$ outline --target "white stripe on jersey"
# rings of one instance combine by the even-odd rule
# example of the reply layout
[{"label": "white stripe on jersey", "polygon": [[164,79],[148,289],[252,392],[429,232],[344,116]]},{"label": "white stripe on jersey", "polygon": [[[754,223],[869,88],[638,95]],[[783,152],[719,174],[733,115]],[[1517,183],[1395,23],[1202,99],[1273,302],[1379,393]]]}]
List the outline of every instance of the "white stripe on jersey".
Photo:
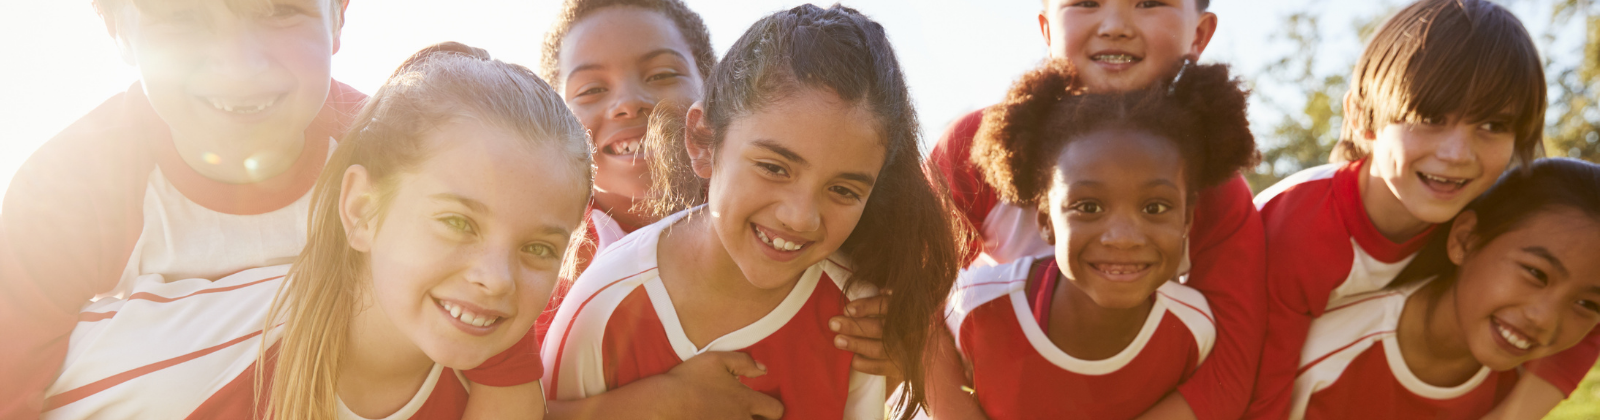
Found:
[{"label": "white stripe on jersey", "polygon": [[1258,211],[1280,194],[1297,185],[1307,182],[1331,178],[1345,163],[1340,162],[1321,165],[1300,171],[1287,177],[1258,194],[1253,200]]}]

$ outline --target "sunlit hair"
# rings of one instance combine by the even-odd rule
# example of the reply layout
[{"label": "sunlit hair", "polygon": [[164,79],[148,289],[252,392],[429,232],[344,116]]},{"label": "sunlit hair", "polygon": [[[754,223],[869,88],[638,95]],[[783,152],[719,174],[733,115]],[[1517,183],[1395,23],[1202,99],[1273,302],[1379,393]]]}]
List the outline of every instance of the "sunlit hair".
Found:
[{"label": "sunlit hair", "polygon": [[[1472,229],[1468,251],[1469,256],[1502,235],[1516,229],[1535,215],[1560,209],[1577,210],[1600,224],[1600,165],[1579,160],[1563,158],[1545,158],[1536,160],[1521,171],[1507,171],[1496,184],[1463,209],[1476,213],[1476,222]],[[1457,266],[1448,259],[1447,249],[1450,224],[1446,223],[1435,230],[1418,255],[1387,287],[1393,288],[1436,277],[1443,281],[1454,281]]]},{"label": "sunlit hair", "polygon": [[[1196,9],[1200,12],[1204,12],[1208,10],[1210,1],[1208,0],[1195,0],[1196,5]],[[1051,0],[1041,0],[1042,7],[1048,8]]]},{"label": "sunlit hair", "polygon": [[1101,94],[1084,94],[1080,77],[1067,59],[1056,59],[1027,73],[1011,87],[1006,100],[988,110],[975,137],[971,159],[1004,201],[1026,205],[1042,205],[1050,187],[1051,174],[1061,152],[1072,141],[1100,130],[1121,129],[1150,133],[1174,143],[1181,152],[1190,199],[1202,188],[1217,185],[1235,176],[1238,171],[1252,166],[1258,156],[1246,113],[1248,92],[1230,75],[1227,65],[1184,65],[1177,79],[1137,91]]},{"label": "sunlit hair", "polygon": [[[257,375],[256,401],[262,401],[261,391],[270,392],[265,413],[269,419],[333,419],[337,414],[336,386],[341,356],[363,292],[371,286],[367,257],[350,246],[338,209],[345,170],[357,164],[365,168],[376,192],[374,209],[361,217],[379,226],[398,186],[399,176],[417,169],[439,145],[424,141],[428,132],[451,121],[465,119],[498,126],[518,134],[526,147],[565,155],[576,180],[591,180],[591,157],[584,128],[566,107],[557,93],[525,67],[492,59],[485,51],[450,41],[423,49],[407,60],[369,100],[325,167],[312,192],[307,245],[295,261],[268,314],[266,328],[282,325],[270,386],[262,382],[266,375]],[[266,372],[269,342],[263,342],[256,372]]]},{"label": "sunlit hair", "polygon": [[[107,18],[114,18],[120,16],[125,7],[132,6],[142,10],[148,10],[148,5],[152,3],[164,3],[159,1],[145,0],[91,0],[92,5],[101,16]],[[258,15],[270,12],[275,6],[273,0],[222,0],[234,13]],[[328,0],[335,9],[342,10],[349,0]],[[341,17],[336,15],[335,20]]]},{"label": "sunlit hair", "polygon": [[697,69],[703,77],[710,74],[716,62],[715,52],[711,44],[709,31],[698,14],[689,9],[681,0],[566,0],[552,27],[546,35],[543,46],[540,68],[541,75],[553,85],[558,92],[564,87],[564,76],[560,72],[559,60],[562,44],[572,27],[586,17],[598,11],[611,7],[634,7],[659,13],[670,19],[689,47]]},{"label": "sunlit hair", "polygon": [[1343,130],[1331,156],[1333,161],[1356,161],[1368,156],[1372,147],[1362,134],[1396,122],[1442,121],[1446,116],[1459,116],[1467,122],[1485,122],[1504,112],[1511,114],[1508,123],[1516,137],[1513,164],[1526,163],[1537,157],[1542,136],[1547,95],[1544,73],[1535,43],[1521,23],[1509,10],[1485,0],[1424,0],[1411,4],[1386,21],[1369,42],[1356,65],[1350,81],[1350,95],[1355,109],[1345,109]]},{"label": "sunlit hair", "polygon": [[908,389],[894,405],[900,418],[909,418],[926,400],[921,355],[931,329],[940,325],[941,305],[959,271],[960,243],[953,209],[922,167],[917,121],[902,72],[882,26],[853,9],[838,5],[825,9],[812,5],[804,5],[760,19],[739,39],[710,74],[705,85],[704,118],[710,133],[662,127],[682,127],[682,107],[660,106],[651,120],[654,127],[645,142],[652,159],[652,205],[656,214],[669,214],[705,202],[707,180],[697,177],[689,167],[683,132],[699,133],[692,140],[714,150],[722,143],[731,124],[806,89],[820,89],[836,94],[843,102],[871,112],[881,134],[886,158],[857,226],[839,249],[854,265],[846,290],[861,281],[891,291],[884,321],[884,344],[891,360],[904,373]]}]

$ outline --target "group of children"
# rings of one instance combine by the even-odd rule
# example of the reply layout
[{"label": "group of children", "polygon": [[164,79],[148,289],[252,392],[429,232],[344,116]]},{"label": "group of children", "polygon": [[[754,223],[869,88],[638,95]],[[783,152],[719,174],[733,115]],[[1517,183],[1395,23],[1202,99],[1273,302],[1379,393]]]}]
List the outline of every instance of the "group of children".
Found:
[{"label": "group of children", "polygon": [[1219,22],[1204,0],[1044,0],[1038,23],[1051,57],[1016,81],[1003,102],[955,121],[925,159],[903,72],[881,25],[849,7],[803,5],[761,18],[718,60],[700,17],[679,0],[567,0],[547,38],[539,71],[497,60],[481,49],[447,42],[416,52],[370,98],[328,77],[348,0],[95,0],[106,26],[142,78],[43,146],[17,174],[0,211],[0,378],[0,418],[914,418],[1534,418],[1570,394],[1600,353],[1600,231],[1600,165],[1539,156],[1546,97],[1538,51],[1516,17],[1486,0],[1418,0],[1380,26],[1355,68],[1334,163],[1301,172],[1253,197],[1242,175],[1259,156],[1246,116],[1248,92],[1224,64],[1197,64]]}]

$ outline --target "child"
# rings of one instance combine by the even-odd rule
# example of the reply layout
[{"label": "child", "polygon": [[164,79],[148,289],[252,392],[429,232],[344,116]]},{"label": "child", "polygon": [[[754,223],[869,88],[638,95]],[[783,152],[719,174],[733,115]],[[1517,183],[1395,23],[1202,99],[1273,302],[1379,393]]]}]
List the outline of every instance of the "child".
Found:
[{"label": "child", "polygon": [[[1242,176],[1200,192],[1184,270],[1190,278],[1185,284],[1204,293],[1216,313],[1219,332],[1216,351],[1191,380],[1149,414],[1153,417],[1197,417],[1203,419],[1235,419],[1244,411],[1252,388],[1267,309],[1264,273],[1264,242],[1256,210],[1249,203],[1251,191]],[[1209,0],[1158,1],[1112,0],[1094,2],[1047,0],[1037,22],[1053,59],[1070,61],[1080,72],[1085,87],[1091,91],[1109,92],[1143,88],[1170,79],[1183,60],[1198,60],[1217,28],[1217,16],[1206,11]],[[1041,239],[1035,209],[1003,202],[969,159],[974,136],[985,117],[981,109],[951,124],[929,158],[949,181],[952,198],[965,220],[981,234],[979,265],[1003,264],[1022,257],[1050,253],[1051,247]]]},{"label": "child", "polygon": [[849,8],[804,5],[761,19],[737,42],[708,78],[705,100],[688,111],[684,139],[654,139],[649,146],[662,172],[652,177],[660,185],[674,185],[667,198],[687,196],[706,205],[676,213],[615,243],[578,279],[556,318],[545,346],[546,392],[552,400],[592,396],[662,372],[704,351],[743,351],[762,364],[765,376],[743,380],[744,384],[782,400],[784,418],[883,418],[885,378],[851,369],[851,353],[834,348],[828,323],[850,301],[892,287],[884,328],[889,358],[902,366],[910,390],[899,404],[903,417],[924,398],[919,355],[940,301],[957,273],[957,244],[942,203],[925,179],[916,146],[916,123],[902,74],[881,26]]},{"label": "child", "polygon": [[[1290,419],[1408,419],[1412,418],[1479,419],[1507,394],[1522,375],[1519,365],[1560,352],[1584,340],[1600,319],[1600,262],[1592,257],[1600,242],[1600,166],[1575,160],[1543,158],[1522,171],[1513,171],[1464,210],[1438,239],[1430,242],[1414,264],[1384,289],[1354,296],[1350,302],[1329,309],[1313,322],[1295,381]],[[1444,270],[1414,270],[1429,260],[1444,262]]]},{"label": "child", "polygon": [[59,369],[78,311],[95,296],[126,295],[136,278],[154,273],[166,278],[218,278],[250,268],[287,263],[303,248],[309,193],[335,142],[366,95],[329,78],[331,58],[338,49],[345,1],[311,0],[286,3],[97,0],[93,2],[128,62],[138,68],[141,81],[93,110],[35,152],[18,172],[7,193],[0,225],[0,330],[8,331],[6,343],[0,346],[0,402],[0,417],[32,417],[39,412],[43,391]]},{"label": "child", "polygon": [[[1283,263],[1269,264],[1273,310],[1251,417],[1282,418],[1289,408],[1289,392],[1312,320],[1362,294],[1384,288],[1417,252],[1436,223],[1447,222],[1514,163],[1531,161],[1541,138],[1546,88],[1537,50],[1521,23],[1508,11],[1486,0],[1423,0],[1408,6],[1382,25],[1359,60],[1345,101],[1346,125],[1333,159],[1343,162],[1308,169],[1263,192],[1256,200],[1262,212],[1269,243],[1269,260]],[[1593,348],[1583,346],[1573,361],[1543,361],[1530,366],[1541,380],[1569,393],[1594,362]],[[1547,398],[1546,411],[1561,398]]]},{"label": "child", "polygon": [[[1083,78],[1066,60],[1056,60],[1025,75],[1012,89],[1005,102],[991,110],[976,139],[973,158],[1005,201],[1033,206],[1047,239],[1053,239],[1055,257],[1025,257],[1006,264],[965,271],[947,304],[946,322],[961,354],[937,354],[933,357],[960,358],[961,374],[956,384],[935,383],[934,418],[1064,418],[1127,419],[1140,415],[1189,378],[1209,354],[1216,335],[1208,303],[1198,291],[1175,282],[1199,190],[1231,179],[1256,156],[1245,113],[1245,95],[1222,65],[1190,66],[1177,81],[1127,93],[1076,94]],[[971,395],[951,392],[959,387],[971,390]]]},{"label": "child", "polygon": [[422,51],[407,61],[365,107],[313,190],[308,246],[293,265],[248,270],[216,280],[192,279],[168,282],[159,275],[141,276],[126,299],[104,299],[85,308],[73,333],[67,364],[47,393],[45,418],[117,417],[122,418],[460,418],[466,402],[466,380],[453,372],[476,366],[519,341],[534,322],[555,283],[563,251],[581,225],[582,210],[589,197],[589,154],[583,129],[551,89],[526,68],[489,59],[483,51],[448,42]]}]

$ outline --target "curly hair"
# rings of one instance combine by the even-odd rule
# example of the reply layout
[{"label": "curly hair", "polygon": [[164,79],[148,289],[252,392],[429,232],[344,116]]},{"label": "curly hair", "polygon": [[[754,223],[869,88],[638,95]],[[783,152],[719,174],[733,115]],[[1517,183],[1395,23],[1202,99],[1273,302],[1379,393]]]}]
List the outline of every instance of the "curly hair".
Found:
[{"label": "curly hair", "polygon": [[984,172],[985,179],[1006,202],[1032,205],[1041,202],[1049,188],[1049,176],[1057,157],[1068,143],[1087,134],[1108,129],[1126,129],[1147,132],[1174,142],[1182,153],[1190,192],[1222,183],[1242,169],[1253,166],[1258,157],[1246,113],[1248,91],[1241,87],[1241,81],[1230,77],[1228,66],[1183,64],[1176,80],[1133,92],[1102,94],[1085,93],[1076,70],[1065,60],[1053,60],[1027,73],[1012,86],[1005,100],[986,111],[973,145],[971,161]]},{"label": "curly hair", "polygon": [[539,75],[549,82],[558,92],[563,89],[564,81],[560,76],[559,59],[562,43],[572,28],[584,18],[600,10],[612,7],[634,7],[660,13],[669,18],[688,45],[700,75],[709,75],[717,61],[710,39],[709,31],[699,15],[691,10],[680,0],[566,0],[552,28],[545,37]]}]

